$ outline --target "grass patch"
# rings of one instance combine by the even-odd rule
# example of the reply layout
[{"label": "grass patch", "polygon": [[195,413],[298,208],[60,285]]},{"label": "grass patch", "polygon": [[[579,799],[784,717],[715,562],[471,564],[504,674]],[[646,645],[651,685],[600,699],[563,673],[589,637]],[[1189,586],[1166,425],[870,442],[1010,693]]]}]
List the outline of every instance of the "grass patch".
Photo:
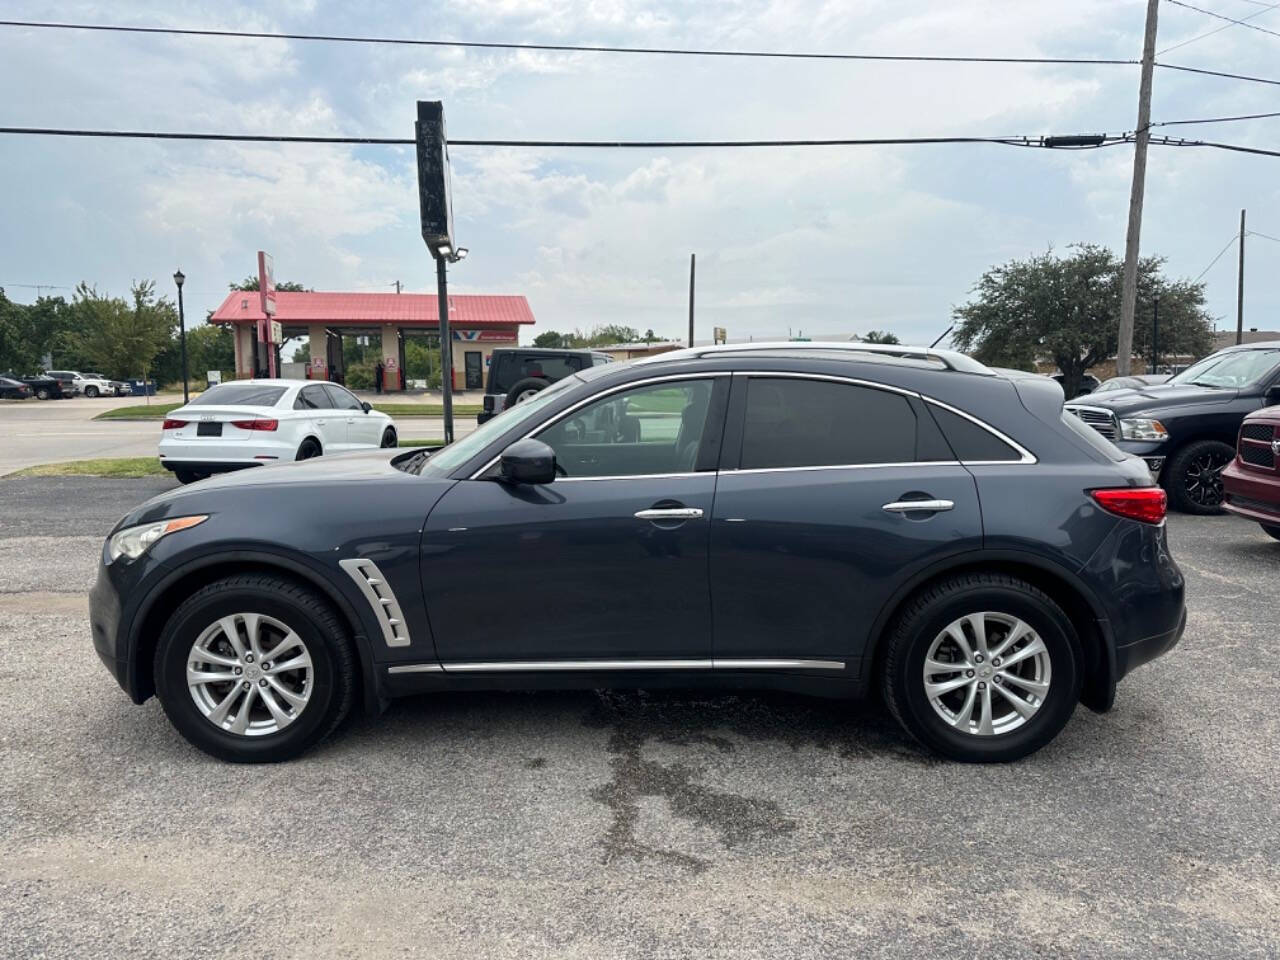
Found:
[{"label": "grass patch", "polygon": [[139,458],[106,458],[37,465],[18,471],[15,476],[42,477],[89,476],[125,478],[139,478],[162,475],[169,473],[161,465],[157,457],[141,457]]},{"label": "grass patch", "polygon": [[183,405],[179,403],[155,403],[148,405],[131,405],[116,408],[101,412],[92,419],[97,420],[134,419],[162,419],[170,412]]},{"label": "grass patch", "polygon": [[[140,420],[163,419],[174,410],[180,407],[182,403],[154,403],[149,405],[132,405],[120,407],[105,411],[95,416],[93,420]],[[374,409],[394,417],[438,417],[443,415],[443,405],[438,403],[374,403]],[[456,404],[453,409],[455,417],[474,416],[482,411],[482,406],[477,404]]]},{"label": "grass patch", "polygon": [[412,448],[427,447],[439,447],[444,445],[443,439],[408,439],[400,438],[398,442],[398,447],[408,447]]}]

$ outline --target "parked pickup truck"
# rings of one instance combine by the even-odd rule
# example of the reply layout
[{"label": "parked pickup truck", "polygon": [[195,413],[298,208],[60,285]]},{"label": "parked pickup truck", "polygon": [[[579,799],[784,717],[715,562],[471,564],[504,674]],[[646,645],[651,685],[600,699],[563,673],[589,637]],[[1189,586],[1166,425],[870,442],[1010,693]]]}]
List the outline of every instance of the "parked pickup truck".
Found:
[{"label": "parked pickup truck", "polygon": [[47,375],[35,376],[21,376],[9,371],[0,372],[0,377],[18,380],[28,385],[38,399],[43,400],[74,397],[76,392],[73,381],[69,378],[60,378]]},{"label": "parked pickup truck", "polygon": [[1213,514],[1223,510],[1223,470],[1236,456],[1237,436],[1246,414],[1280,402],[1280,340],[1228,347],[1196,363],[1162,384],[1093,394],[1081,400],[1071,400],[1064,407],[1125,451],[1144,459],[1167,493],[1172,507],[1188,514]]}]

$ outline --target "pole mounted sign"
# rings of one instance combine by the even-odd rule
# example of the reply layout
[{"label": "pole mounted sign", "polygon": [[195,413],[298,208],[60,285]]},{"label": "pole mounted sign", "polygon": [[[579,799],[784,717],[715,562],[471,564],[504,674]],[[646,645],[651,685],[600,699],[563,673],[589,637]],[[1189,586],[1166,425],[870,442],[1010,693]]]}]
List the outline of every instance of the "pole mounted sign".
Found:
[{"label": "pole mounted sign", "polygon": [[454,239],[449,160],[442,101],[418,101],[415,130],[422,236],[434,258],[448,257],[453,253]]},{"label": "pole mounted sign", "polygon": [[436,263],[439,325],[442,367],[442,399],[445,441],[450,444],[454,438],[452,395],[453,366],[452,359],[452,338],[449,323],[447,287],[447,263],[459,260],[466,252],[455,250],[451,198],[450,171],[442,101],[418,101],[415,131],[422,237]]},{"label": "pole mounted sign", "polygon": [[[276,313],[276,291],[272,257],[262,251],[258,251],[258,277],[261,309],[265,317],[258,322],[258,343],[265,344],[276,344],[275,333],[276,324],[273,319]],[[275,349],[267,348],[267,370],[270,377],[276,377]]]}]

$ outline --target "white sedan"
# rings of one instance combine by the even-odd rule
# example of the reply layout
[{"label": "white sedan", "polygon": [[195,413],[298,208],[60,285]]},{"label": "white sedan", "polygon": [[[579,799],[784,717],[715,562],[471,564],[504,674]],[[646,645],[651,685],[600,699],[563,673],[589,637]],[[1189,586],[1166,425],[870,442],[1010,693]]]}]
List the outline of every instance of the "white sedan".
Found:
[{"label": "white sedan", "polygon": [[338,452],[398,446],[397,430],[391,417],[373,409],[342,386],[330,382],[262,379],[233,381],[215,386],[169,414],[164,421],[159,449],[160,464],[174,473],[179,482],[190,483],[216,473],[287,461],[302,460]]}]

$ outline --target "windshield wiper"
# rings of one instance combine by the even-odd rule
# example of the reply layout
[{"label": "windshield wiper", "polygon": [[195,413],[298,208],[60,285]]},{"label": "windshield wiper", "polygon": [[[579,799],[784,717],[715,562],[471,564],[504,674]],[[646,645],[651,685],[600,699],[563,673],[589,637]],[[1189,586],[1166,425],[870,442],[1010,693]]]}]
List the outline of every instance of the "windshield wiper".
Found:
[{"label": "windshield wiper", "polygon": [[1190,381],[1190,385],[1202,386],[1217,389],[1227,389],[1226,385],[1212,383],[1200,380]]}]

